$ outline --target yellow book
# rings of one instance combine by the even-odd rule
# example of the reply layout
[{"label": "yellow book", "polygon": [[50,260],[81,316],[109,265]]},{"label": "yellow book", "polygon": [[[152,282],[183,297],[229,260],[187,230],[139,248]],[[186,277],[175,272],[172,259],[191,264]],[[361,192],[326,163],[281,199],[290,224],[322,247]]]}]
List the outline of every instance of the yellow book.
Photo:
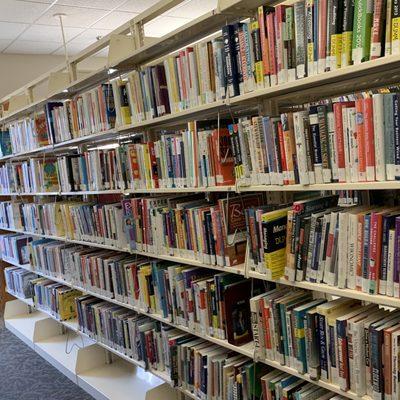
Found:
[{"label": "yellow book", "polygon": [[153,182],[151,172],[151,164],[149,147],[147,143],[142,144],[144,162],[144,166],[146,183],[146,188],[148,189],[153,188]]},{"label": "yellow book", "polygon": [[264,262],[268,279],[278,279],[283,276],[286,263],[286,240],[287,218],[288,212],[291,208],[283,208],[285,209],[276,210],[262,214],[261,218],[263,235],[264,258]]},{"label": "yellow book", "polygon": [[66,320],[71,319],[76,317],[76,305],[75,298],[81,296],[82,293],[77,290],[70,290],[64,288],[60,288],[57,293],[58,305],[58,312],[60,320]]},{"label": "yellow book", "polygon": [[342,55],[342,34],[332,34],[331,37],[331,47],[330,52],[332,59],[332,63],[331,68],[334,69],[338,69],[341,67]]},{"label": "yellow book", "polygon": [[347,66],[351,65],[352,61],[352,40],[353,32],[351,31],[347,31],[342,33],[342,57],[341,66]]}]

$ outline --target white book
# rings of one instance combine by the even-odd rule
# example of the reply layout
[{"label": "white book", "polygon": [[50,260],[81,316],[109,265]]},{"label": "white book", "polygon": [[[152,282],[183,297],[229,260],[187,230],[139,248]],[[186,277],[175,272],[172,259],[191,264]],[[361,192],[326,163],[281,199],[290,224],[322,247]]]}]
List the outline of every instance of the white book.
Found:
[{"label": "white book", "polygon": [[296,145],[296,151],[298,164],[299,180],[300,184],[306,185],[310,183],[309,172],[307,166],[307,157],[306,146],[304,132],[304,123],[303,116],[309,113],[305,111],[300,111],[293,114],[294,128],[295,139]]},{"label": "white book", "polygon": [[340,212],[339,215],[339,225],[338,248],[338,288],[346,288],[347,277],[348,269],[348,255],[347,251],[348,237],[348,212]]},{"label": "white book", "polygon": [[388,262],[387,269],[387,273],[386,294],[388,296],[393,296],[394,294],[394,253],[395,233],[395,229],[390,229],[389,232],[388,251],[387,264]]},{"label": "white book", "polygon": [[339,178],[338,169],[336,156],[337,154],[337,149],[335,130],[335,117],[333,111],[329,111],[327,114],[327,126],[329,145],[329,150],[330,162],[332,173],[332,179],[337,182]]},{"label": "white book", "polygon": [[385,181],[386,179],[385,147],[384,130],[384,119],[383,94],[374,94],[372,98],[373,98],[373,114],[374,134],[375,156],[375,173],[377,181]]},{"label": "white book", "polygon": [[356,279],[357,257],[357,244],[358,222],[358,215],[350,212],[348,215],[348,225],[347,248],[347,258],[348,262],[347,279],[347,288],[352,289],[356,289]]}]

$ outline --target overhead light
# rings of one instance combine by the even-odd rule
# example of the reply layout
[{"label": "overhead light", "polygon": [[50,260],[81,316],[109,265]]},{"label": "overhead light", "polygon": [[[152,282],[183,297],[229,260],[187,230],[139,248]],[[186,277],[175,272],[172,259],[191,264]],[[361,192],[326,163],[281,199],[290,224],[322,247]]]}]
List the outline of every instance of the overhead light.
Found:
[{"label": "overhead light", "polygon": [[65,93],[68,93],[68,89],[65,89],[61,92]]},{"label": "overhead light", "polygon": [[114,68],[109,68],[108,70],[108,74],[111,75],[119,70],[116,69]]}]

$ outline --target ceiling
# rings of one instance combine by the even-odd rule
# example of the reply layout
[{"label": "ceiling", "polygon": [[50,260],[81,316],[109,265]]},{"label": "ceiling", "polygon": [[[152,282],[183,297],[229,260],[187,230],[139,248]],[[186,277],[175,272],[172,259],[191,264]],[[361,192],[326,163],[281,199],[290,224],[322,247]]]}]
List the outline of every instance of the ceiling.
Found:
[{"label": "ceiling", "polygon": [[[0,0],[0,53],[15,54],[40,54],[63,55],[64,51],[59,19],[53,14],[61,13],[66,14],[63,18],[64,31],[66,36],[68,55],[74,55],[113,30],[156,3],[159,0]],[[159,37],[185,24],[195,18],[216,7],[217,0],[185,0],[179,5],[145,25],[145,36]]]}]

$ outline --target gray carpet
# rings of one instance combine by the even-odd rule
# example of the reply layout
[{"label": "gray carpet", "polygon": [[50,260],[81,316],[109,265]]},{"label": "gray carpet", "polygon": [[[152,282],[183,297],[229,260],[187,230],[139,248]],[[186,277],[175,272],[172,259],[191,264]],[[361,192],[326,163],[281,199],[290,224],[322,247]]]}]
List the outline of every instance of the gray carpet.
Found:
[{"label": "gray carpet", "polygon": [[0,400],[92,400],[94,399],[46,361],[19,339],[6,329],[0,326]]}]

